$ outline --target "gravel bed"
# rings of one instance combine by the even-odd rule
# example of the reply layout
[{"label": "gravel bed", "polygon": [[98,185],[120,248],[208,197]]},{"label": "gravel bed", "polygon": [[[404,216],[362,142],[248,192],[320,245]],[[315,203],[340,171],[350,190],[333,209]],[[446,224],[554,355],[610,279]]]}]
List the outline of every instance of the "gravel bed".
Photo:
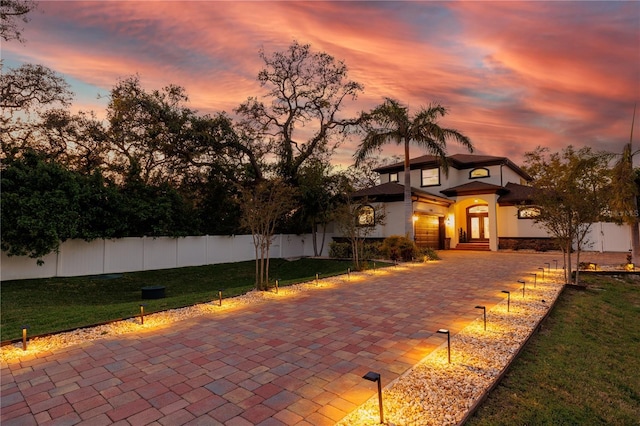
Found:
[{"label": "gravel bed", "polygon": [[[451,364],[448,363],[446,342],[406,373],[387,385],[383,390],[383,409],[385,422],[389,425],[455,425],[460,423],[471,409],[494,383],[502,372],[511,361],[548,311],[562,289],[560,274],[551,274],[544,283],[538,283],[536,287],[527,286],[524,299],[520,292],[512,292],[509,313],[506,299],[487,312],[487,328],[485,332],[482,318],[477,319],[456,335],[451,335]],[[376,395],[340,421],[336,426],[366,426],[379,424],[378,396]]]}]

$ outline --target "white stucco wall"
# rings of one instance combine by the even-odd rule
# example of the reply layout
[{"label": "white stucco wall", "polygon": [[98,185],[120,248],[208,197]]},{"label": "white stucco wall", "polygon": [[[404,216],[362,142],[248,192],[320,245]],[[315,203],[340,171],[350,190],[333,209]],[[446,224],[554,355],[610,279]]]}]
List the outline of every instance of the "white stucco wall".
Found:
[{"label": "white stucco wall", "polygon": [[549,236],[544,229],[534,223],[534,220],[530,219],[518,219],[517,214],[517,207],[513,206],[506,206],[502,207],[498,207],[497,213],[498,217],[498,233],[499,237],[526,238],[544,238]]}]

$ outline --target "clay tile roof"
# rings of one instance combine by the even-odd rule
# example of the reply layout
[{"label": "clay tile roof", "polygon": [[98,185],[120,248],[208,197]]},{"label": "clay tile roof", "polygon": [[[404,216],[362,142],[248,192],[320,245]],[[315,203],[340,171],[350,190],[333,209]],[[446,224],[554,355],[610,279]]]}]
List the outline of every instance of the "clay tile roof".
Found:
[{"label": "clay tile roof", "polygon": [[448,196],[473,195],[485,194],[489,194],[493,193],[502,194],[506,192],[505,188],[500,186],[477,181],[472,182],[461,185],[444,190],[440,191],[442,193]]},{"label": "clay tile roof", "polygon": [[529,186],[521,185],[513,183],[507,183],[505,189],[509,191],[499,197],[498,202],[501,205],[531,204],[533,202],[534,196],[537,191],[535,188]]},{"label": "clay tile roof", "polygon": [[[379,185],[359,190],[350,195],[354,198],[362,198],[367,197],[372,199],[372,201],[401,201],[404,197],[404,186],[394,182],[390,182]],[[414,188],[411,188],[413,196],[424,201],[428,201],[440,204],[452,204],[453,202],[447,198]]]}]

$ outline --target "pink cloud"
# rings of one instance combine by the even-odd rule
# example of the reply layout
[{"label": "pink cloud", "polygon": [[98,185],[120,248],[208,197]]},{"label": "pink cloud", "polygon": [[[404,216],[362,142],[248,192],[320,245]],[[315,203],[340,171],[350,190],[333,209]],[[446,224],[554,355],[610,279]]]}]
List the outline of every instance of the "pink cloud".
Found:
[{"label": "pink cloud", "polygon": [[[27,27],[27,45],[7,44],[2,50],[27,61],[38,62],[105,92],[119,79],[138,72],[146,88],[159,88],[171,83],[186,87],[192,107],[206,113],[232,109],[248,97],[263,94],[255,78],[262,65],[257,53],[262,46],[267,53],[286,48],[295,39],[347,62],[351,78],[364,84],[365,94],[345,107],[345,116],[373,107],[388,95],[410,106],[412,111],[435,100],[452,109],[442,124],[455,127],[472,137],[480,153],[507,155],[518,161],[522,153],[539,145],[560,149],[570,143],[616,149],[627,139],[633,103],[639,99],[638,61],[640,12],[633,2],[572,3],[566,2],[140,2],[41,2],[41,10]],[[358,142],[354,140],[341,148],[339,161],[344,163]],[[393,147],[384,153],[394,154]]]}]

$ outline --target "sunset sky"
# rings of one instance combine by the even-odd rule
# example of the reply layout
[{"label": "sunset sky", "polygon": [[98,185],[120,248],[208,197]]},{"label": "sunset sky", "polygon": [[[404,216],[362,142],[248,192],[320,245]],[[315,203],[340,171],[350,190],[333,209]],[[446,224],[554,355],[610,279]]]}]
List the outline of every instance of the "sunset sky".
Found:
[{"label": "sunset sky", "polygon": [[[619,152],[629,139],[634,104],[640,100],[640,2],[535,1],[521,2],[375,2],[371,1],[337,2],[284,1],[276,2],[201,1],[179,2],[131,1],[41,1],[24,30],[26,43],[9,42],[2,45],[3,66],[13,68],[25,62],[43,64],[60,73],[71,85],[76,95],[73,110],[92,110],[103,117],[108,93],[118,80],[138,73],[145,90],[158,89],[169,84],[184,86],[190,98],[190,107],[203,114],[232,110],[248,97],[264,95],[255,77],[263,64],[257,53],[261,47],[268,53],[286,49],[293,40],[311,44],[314,50],[327,52],[348,65],[350,78],[363,84],[366,91],[343,110],[345,118],[378,105],[386,97],[394,97],[413,110],[437,101],[452,111],[440,124],[455,128],[469,136],[480,154],[507,156],[520,165],[523,153],[541,145],[557,151],[568,145]],[[334,161],[343,164],[350,162],[357,140],[343,146]],[[636,118],[635,146],[640,147],[640,118]],[[390,147],[383,152],[390,155],[400,151]],[[461,152],[459,147],[450,145],[450,153]],[[412,157],[424,153],[413,148]]]}]

